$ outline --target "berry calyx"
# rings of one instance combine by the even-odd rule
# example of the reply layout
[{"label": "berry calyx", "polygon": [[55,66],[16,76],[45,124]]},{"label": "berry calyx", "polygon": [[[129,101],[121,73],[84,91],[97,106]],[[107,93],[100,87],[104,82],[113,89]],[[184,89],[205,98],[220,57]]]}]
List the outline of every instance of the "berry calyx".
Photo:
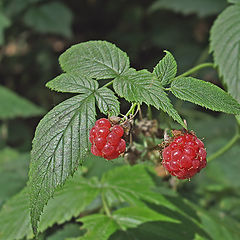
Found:
[{"label": "berry calyx", "polygon": [[164,149],[162,153],[162,164],[168,171],[171,175],[175,176],[180,179],[188,179],[192,177],[197,173],[203,168],[206,167],[207,162],[206,161],[206,154],[207,156],[206,150],[202,141],[195,136],[195,134],[186,132],[188,133],[182,133],[182,135],[174,137],[171,143],[166,147]]},{"label": "berry calyx", "polygon": [[120,157],[118,156],[124,152],[125,152],[126,147],[126,143],[124,139],[120,138],[124,135],[124,131],[123,129],[120,125],[116,125],[112,126],[110,121],[109,120],[105,118],[100,118],[102,119],[97,120],[95,124],[91,130],[90,129],[89,139],[92,144],[91,149],[92,154],[102,157],[108,160],[110,160]]}]

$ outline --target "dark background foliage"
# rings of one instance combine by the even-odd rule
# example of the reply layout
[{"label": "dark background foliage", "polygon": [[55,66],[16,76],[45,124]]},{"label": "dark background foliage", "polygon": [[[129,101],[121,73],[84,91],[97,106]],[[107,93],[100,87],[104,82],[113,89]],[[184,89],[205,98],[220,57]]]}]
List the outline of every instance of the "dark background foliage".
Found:
[{"label": "dark background foliage", "polygon": [[[178,75],[199,63],[212,61],[212,56],[208,54],[209,46],[209,31],[216,17],[228,4],[223,0],[212,0],[198,1],[199,6],[191,0],[177,1],[169,1],[174,3],[172,4],[167,1],[153,0],[135,0],[131,1],[123,0],[114,1],[110,0],[84,0],[80,1],[70,0],[61,1],[41,0],[3,0],[0,4],[1,8],[0,13],[0,85],[6,87],[47,111],[69,96],[52,92],[44,85],[61,72],[58,62],[58,56],[73,44],[90,40],[106,40],[114,43],[129,55],[133,67],[137,69],[145,68],[151,70],[164,55],[163,50],[168,50],[173,53],[178,63]],[[217,216],[229,216],[238,221],[240,220],[239,201],[240,192],[239,175],[239,144],[236,144],[231,150],[209,164],[205,171],[188,183],[180,183],[177,190],[181,195],[206,208],[215,212]],[[16,118],[0,122],[1,129],[0,144],[0,206],[9,198],[18,192],[26,184],[27,178],[29,155],[31,144],[35,129],[41,117],[35,116],[24,118],[16,116]],[[187,119],[189,125],[200,137],[204,138],[209,156],[225,144],[234,135],[235,127],[235,118],[229,115],[216,113],[173,99],[175,106],[183,117]],[[215,70],[205,69],[195,74],[200,78],[214,83],[223,88],[224,87]],[[60,229],[55,225],[47,234],[56,233],[48,239],[60,239],[68,231],[74,232],[75,227],[69,224]],[[98,164],[87,166],[90,175],[101,175],[109,166]],[[157,111],[153,110],[154,117],[161,120],[161,116]],[[126,112],[128,106],[124,103],[121,107],[122,112]],[[157,225],[152,229],[158,229]]]}]

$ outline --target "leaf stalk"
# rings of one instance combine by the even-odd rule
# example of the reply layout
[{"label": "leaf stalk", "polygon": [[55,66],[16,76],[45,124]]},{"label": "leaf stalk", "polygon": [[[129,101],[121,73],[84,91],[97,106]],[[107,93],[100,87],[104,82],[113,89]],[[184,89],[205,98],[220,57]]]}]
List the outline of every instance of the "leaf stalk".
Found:
[{"label": "leaf stalk", "polygon": [[226,145],[221,148],[216,152],[211,155],[209,156],[211,157],[207,158],[208,163],[209,162],[220,156],[230,149],[240,138],[239,128],[238,126],[238,130],[237,130],[235,135],[233,137]]},{"label": "leaf stalk", "polygon": [[190,75],[200,70],[201,69],[209,67],[215,68],[215,67],[214,63],[210,63],[211,62],[207,63],[203,63],[196,66],[192,68],[180,75],[175,78],[185,77]]},{"label": "leaf stalk", "polygon": [[105,198],[104,193],[101,193],[101,197],[103,206],[105,212],[108,217],[111,217],[111,212],[106,199]]}]

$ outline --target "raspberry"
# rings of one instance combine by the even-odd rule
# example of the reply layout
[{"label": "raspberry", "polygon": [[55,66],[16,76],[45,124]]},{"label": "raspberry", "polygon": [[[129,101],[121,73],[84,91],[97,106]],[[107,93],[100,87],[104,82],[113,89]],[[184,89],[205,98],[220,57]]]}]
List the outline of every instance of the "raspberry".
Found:
[{"label": "raspberry", "polygon": [[162,164],[168,171],[171,175],[175,176],[180,179],[185,179],[193,177],[197,173],[206,166],[207,162],[206,161],[206,151],[203,142],[199,139],[192,133],[185,133],[181,135],[176,137],[175,137],[171,143],[166,147],[164,149],[162,153],[162,157],[163,159]]},{"label": "raspberry", "polygon": [[94,127],[90,130],[89,139],[92,144],[91,149],[92,154],[102,157],[108,160],[111,160],[117,158],[120,154],[124,152],[126,148],[126,144],[125,140],[121,138],[124,134],[124,132],[123,128],[119,125],[115,125],[112,127],[110,122],[108,119],[102,118],[98,120],[97,120]]},{"label": "raspberry", "polygon": [[116,133],[119,137],[122,137],[124,133],[124,131],[122,127],[118,125],[114,125],[116,126],[112,127],[112,132]]},{"label": "raspberry", "polygon": [[114,146],[116,146],[120,143],[121,137],[119,137],[116,133],[112,132],[107,136],[107,139],[108,143]]},{"label": "raspberry", "polygon": [[100,127],[105,127],[110,128],[111,126],[111,124],[109,120],[104,118],[100,118],[102,119],[97,120],[95,124],[95,126]]}]

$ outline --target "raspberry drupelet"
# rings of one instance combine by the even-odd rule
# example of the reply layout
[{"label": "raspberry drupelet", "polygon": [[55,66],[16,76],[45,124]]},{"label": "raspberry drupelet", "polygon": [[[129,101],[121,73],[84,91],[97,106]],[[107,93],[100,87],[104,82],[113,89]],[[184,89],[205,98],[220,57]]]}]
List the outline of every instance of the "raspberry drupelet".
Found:
[{"label": "raspberry drupelet", "polygon": [[124,131],[122,127],[120,125],[116,125],[112,126],[109,120],[105,118],[100,118],[102,119],[97,120],[94,127],[90,130],[90,134],[89,139],[92,144],[91,149],[92,154],[102,157],[108,160],[111,160],[117,158],[120,154],[124,152],[126,148],[126,144],[124,139],[122,139],[123,134],[124,136]]},{"label": "raspberry drupelet", "polygon": [[168,171],[171,175],[175,176],[180,179],[188,179],[192,177],[197,173],[203,168],[207,165],[206,156],[207,154],[202,141],[195,136],[194,134],[190,133],[183,133],[182,135],[175,137],[171,143],[166,147],[164,149],[162,153],[162,164]]}]

